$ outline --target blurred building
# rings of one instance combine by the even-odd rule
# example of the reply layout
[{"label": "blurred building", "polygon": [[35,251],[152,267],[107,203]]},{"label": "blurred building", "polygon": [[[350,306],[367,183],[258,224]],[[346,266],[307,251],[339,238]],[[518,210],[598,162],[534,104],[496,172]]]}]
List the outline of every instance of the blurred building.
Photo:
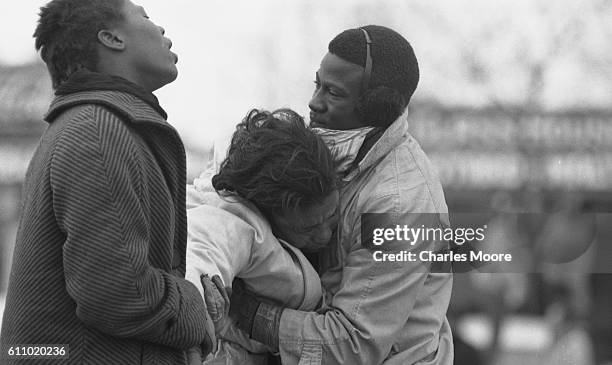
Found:
[{"label": "blurred building", "polygon": [[[547,240],[544,232],[556,232],[546,251],[556,253],[581,245],[582,241],[571,241],[596,225],[594,236],[584,241],[588,248],[580,257],[564,265],[541,267],[540,274],[481,276],[472,273],[455,275],[452,300],[449,308],[456,344],[456,364],[474,364],[478,355],[487,364],[599,364],[612,359],[609,343],[612,338],[612,314],[609,309],[612,280],[610,265],[612,259],[612,183],[612,110],[597,108],[574,108],[554,111],[522,106],[501,106],[482,108],[454,107],[422,102],[411,105],[410,128],[438,169],[444,186],[452,223],[459,227],[488,225],[491,230],[496,222],[507,228],[501,238],[514,244],[537,245]],[[516,226],[501,213],[496,221],[495,200],[502,196],[510,212],[557,212],[540,221],[531,220],[537,215],[519,217]],[[560,210],[569,200],[576,204],[567,211]],[[476,213],[459,221],[462,212]],[[486,283],[487,289],[477,286],[479,280]],[[525,339],[521,345],[513,341],[517,338]],[[514,303],[507,299],[514,292]],[[593,217],[590,212],[598,213],[593,223]],[[562,314],[555,320],[555,311]],[[534,335],[539,327],[541,336]]]},{"label": "blurred building", "polygon": [[36,147],[41,134],[45,127],[42,118],[48,107],[52,96],[51,83],[43,64],[30,64],[16,67],[6,67],[0,66],[0,259],[0,294],[5,291],[13,244],[18,224],[21,195],[22,191],[21,187],[29,161]]},{"label": "blurred building", "polygon": [[486,208],[493,193],[500,191],[516,191],[528,189],[546,195],[548,200],[555,200],[567,193],[578,193],[588,205],[599,210],[612,207],[612,109],[575,109],[560,111],[548,111],[518,107],[497,107],[481,108],[453,107],[421,102],[411,106],[410,129],[438,169],[450,204],[467,208]]}]

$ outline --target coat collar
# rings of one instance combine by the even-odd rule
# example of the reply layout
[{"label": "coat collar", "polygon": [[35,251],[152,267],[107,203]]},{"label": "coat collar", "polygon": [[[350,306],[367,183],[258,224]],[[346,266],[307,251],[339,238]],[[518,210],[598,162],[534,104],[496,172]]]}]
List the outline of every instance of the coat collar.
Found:
[{"label": "coat collar", "polygon": [[133,123],[152,123],[172,128],[158,112],[144,101],[129,93],[120,91],[111,91],[83,91],[55,97],[51,104],[48,112],[44,118],[48,123],[52,123],[54,119],[66,110],[77,105],[90,104],[100,105],[108,108],[112,110]]},{"label": "coat collar", "polygon": [[377,163],[405,140],[408,134],[408,107],[406,111],[392,123],[359,163],[356,168],[351,171],[347,176],[343,178],[343,182],[349,182],[359,175],[364,171]]}]

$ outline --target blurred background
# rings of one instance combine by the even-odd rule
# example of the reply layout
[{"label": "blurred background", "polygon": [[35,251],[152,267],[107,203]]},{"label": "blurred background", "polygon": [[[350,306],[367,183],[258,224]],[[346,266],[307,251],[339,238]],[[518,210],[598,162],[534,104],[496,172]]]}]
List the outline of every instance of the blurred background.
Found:
[{"label": "blurred background", "polygon": [[[341,30],[368,24],[381,24],[397,30],[412,43],[420,63],[421,80],[410,107],[409,121],[412,131],[440,173],[451,213],[471,212],[471,221],[460,224],[489,224],[495,246],[512,240],[557,253],[572,249],[574,240],[589,242],[574,261],[552,267],[534,268],[518,274],[457,273],[449,314],[455,334],[457,364],[612,364],[612,214],[612,166],[612,0],[433,0],[375,1],[355,0],[316,1],[300,0],[168,1],[140,0],[153,21],[165,28],[179,57],[179,79],[155,93],[186,143],[188,158],[188,179],[193,179],[208,165],[214,153],[223,154],[234,127],[251,108],[289,107],[306,116],[316,70],[329,42]],[[45,125],[41,120],[53,95],[46,70],[34,50],[32,35],[39,7],[47,1],[24,0],[0,2],[0,127],[0,314],[8,281],[11,254],[18,225],[21,188],[27,165]],[[539,220],[523,218],[507,219],[508,212],[548,212]]]}]

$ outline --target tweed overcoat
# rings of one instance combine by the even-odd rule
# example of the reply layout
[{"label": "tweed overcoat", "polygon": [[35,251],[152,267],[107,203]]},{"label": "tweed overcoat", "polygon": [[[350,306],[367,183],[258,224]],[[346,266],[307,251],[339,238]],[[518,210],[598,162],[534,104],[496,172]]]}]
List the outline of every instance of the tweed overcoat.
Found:
[{"label": "tweed overcoat", "polygon": [[185,151],[177,132],[148,104],[131,94],[117,91],[85,91],[54,98],[46,118],[49,123],[28,169],[24,190],[22,215],[15,248],[0,341],[4,346],[20,344],[69,344],[69,359],[52,364],[184,364],[184,349],[203,343],[205,336],[205,305],[196,287],[184,279],[186,240],[185,175]]}]

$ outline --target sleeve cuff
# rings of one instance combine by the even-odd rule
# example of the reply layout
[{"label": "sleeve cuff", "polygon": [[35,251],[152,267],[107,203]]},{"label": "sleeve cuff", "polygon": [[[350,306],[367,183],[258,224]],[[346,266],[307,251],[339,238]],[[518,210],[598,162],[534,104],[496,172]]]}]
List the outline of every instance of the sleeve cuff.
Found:
[{"label": "sleeve cuff", "polygon": [[279,346],[279,337],[280,319],[284,308],[266,303],[261,303],[258,308],[253,322],[252,339],[263,343],[269,346],[273,352],[278,352]]}]

